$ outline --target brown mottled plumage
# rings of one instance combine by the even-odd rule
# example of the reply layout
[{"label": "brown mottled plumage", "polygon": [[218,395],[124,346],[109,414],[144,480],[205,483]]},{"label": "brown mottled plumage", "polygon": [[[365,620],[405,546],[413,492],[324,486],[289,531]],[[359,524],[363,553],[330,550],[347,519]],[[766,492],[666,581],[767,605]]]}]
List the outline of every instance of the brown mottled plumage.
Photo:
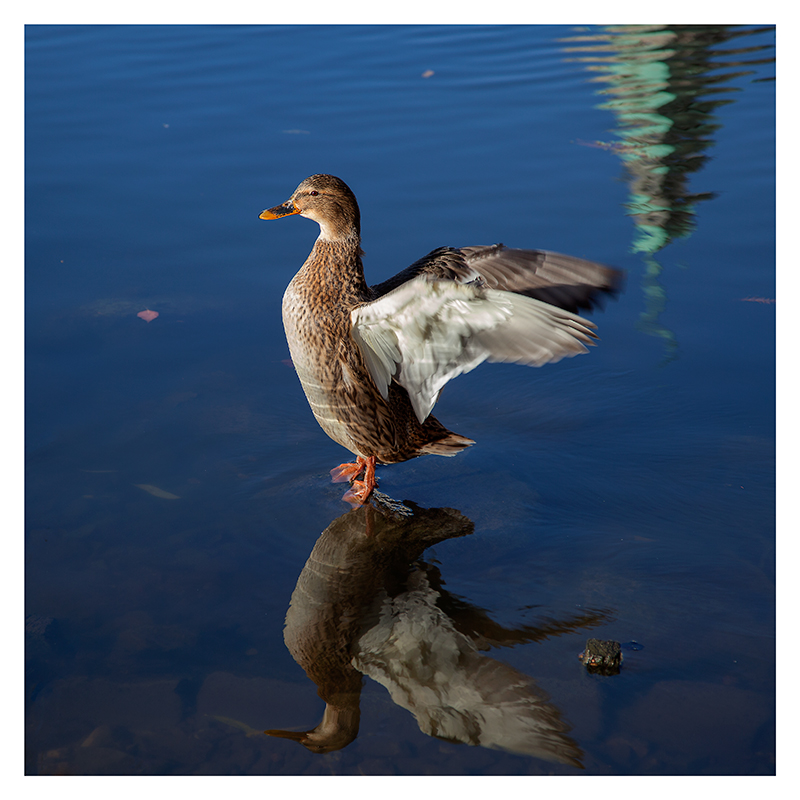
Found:
[{"label": "brown mottled plumage", "polygon": [[[318,222],[321,232],[306,262],[290,283],[283,298],[283,321],[293,362],[314,415],[326,434],[359,457],[356,464],[344,464],[332,471],[335,480],[351,480],[355,484],[345,498],[354,503],[364,503],[374,487],[374,463],[391,464],[426,454],[454,455],[474,441],[448,430],[429,413],[445,382],[487,360],[539,365],[583,352],[592,341],[594,325],[573,313],[579,308],[592,308],[601,294],[615,291],[621,278],[617,271],[578,258],[540,251],[509,249],[500,244],[486,247],[439,248],[389,280],[370,288],[364,278],[360,240],[360,215],[356,198],[344,182],[331,175],[313,175],[302,182],[288,201],[259,215],[263,220],[298,214]],[[354,481],[364,471],[364,481]]]}]

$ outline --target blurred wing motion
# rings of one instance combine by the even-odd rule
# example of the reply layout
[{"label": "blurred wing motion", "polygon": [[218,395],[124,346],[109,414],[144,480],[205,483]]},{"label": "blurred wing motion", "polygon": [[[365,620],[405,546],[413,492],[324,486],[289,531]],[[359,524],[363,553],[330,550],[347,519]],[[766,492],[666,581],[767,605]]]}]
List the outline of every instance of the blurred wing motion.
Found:
[{"label": "blurred wing motion", "polygon": [[351,312],[352,336],[361,349],[373,379],[382,396],[387,397],[392,378],[407,390],[417,417],[422,423],[430,413],[443,386],[457,375],[469,372],[485,360],[538,366],[585,352],[596,336],[592,331],[594,324],[572,313],[530,297],[487,287],[477,274],[468,284],[437,278],[423,272],[373,301],[357,307]]},{"label": "blurred wing motion", "polygon": [[621,289],[624,277],[621,272],[598,263],[550,251],[509,248],[501,244],[485,246],[472,246],[459,248],[443,247],[436,249],[393,277],[371,288],[378,298],[420,274],[430,280],[449,280],[464,284],[479,279],[489,288],[521,294],[556,306],[567,311],[590,310],[602,306],[605,298],[616,295]]}]

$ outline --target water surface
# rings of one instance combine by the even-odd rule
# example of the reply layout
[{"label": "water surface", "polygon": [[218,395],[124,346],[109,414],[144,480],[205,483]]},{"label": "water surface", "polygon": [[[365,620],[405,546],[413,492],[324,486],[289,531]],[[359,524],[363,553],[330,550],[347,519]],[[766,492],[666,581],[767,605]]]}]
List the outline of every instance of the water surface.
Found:
[{"label": "water surface", "polygon": [[[772,774],[775,769],[774,703],[775,475],[774,29],[753,27],[249,27],[31,26],[26,35],[26,567],[27,765],[28,774]],[[417,513],[387,519],[349,510],[327,472],[347,455],[316,426],[292,370],[280,320],[280,296],[318,234],[313,223],[298,217],[264,224],[257,213],[286,199],[301,179],[318,171],[342,176],[361,201],[367,280],[377,283],[439,245],[504,244],[568,252],[627,270],[626,292],[596,315],[602,342],[588,355],[541,369],[489,364],[447,386],[435,413],[448,427],[478,442],[455,459],[424,458],[380,470],[381,490]],[[454,706],[415,673],[398,683],[402,659],[385,644],[387,608],[394,608],[399,639],[462,655],[410,659],[472,692],[460,730],[444,726]],[[357,737],[324,755],[263,730],[313,730],[334,694],[358,717]],[[589,636],[624,644],[619,675],[590,675],[577,658]],[[537,740],[496,734],[543,722],[549,732]],[[386,527],[379,559],[366,525]]]}]

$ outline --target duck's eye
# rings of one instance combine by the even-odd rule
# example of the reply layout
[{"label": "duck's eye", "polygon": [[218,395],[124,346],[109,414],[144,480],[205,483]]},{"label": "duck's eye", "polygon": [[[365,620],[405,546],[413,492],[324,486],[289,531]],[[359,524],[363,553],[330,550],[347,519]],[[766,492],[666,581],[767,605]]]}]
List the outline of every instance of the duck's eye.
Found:
[{"label": "duck's eye", "polygon": [[317,190],[313,190],[308,193],[312,196],[316,196],[319,194]]}]

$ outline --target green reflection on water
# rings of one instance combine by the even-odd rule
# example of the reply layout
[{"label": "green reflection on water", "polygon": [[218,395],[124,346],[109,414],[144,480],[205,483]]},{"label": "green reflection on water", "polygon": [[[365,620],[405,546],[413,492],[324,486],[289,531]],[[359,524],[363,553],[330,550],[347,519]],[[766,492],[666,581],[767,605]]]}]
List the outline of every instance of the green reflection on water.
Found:
[{"label": "green reflection on water", "polygon": [[635,226],[631,252],[642,253],[645,266],[642,283],[645,305],[638,328],[647,334],[660,337],[665,341],[665,363],[677,357],[678,345],[677,335],[658,320],[667,303],[667,291],[662,282],[662,266],[655,256],[674,240],[690,236],[696,227],[698,203],[715,198],[714,192],[690,192],[689,177],[705,165],[719,125],[716,108],[733,101],[730,97],[709,99],[713,95],[741,92],[743,88],[729,84],[735,79],[755,74],[755,64],[774,63],[773,45],[731,48],[732,40],[770,30],[721,25],[687,26],[609,26],[562,40],[570,60],[584,62],[604,100],[597,107],[612,112],[618,124],[613,142],[583,143],[617,153],[628,172],[630,195],[625,207]]}]

